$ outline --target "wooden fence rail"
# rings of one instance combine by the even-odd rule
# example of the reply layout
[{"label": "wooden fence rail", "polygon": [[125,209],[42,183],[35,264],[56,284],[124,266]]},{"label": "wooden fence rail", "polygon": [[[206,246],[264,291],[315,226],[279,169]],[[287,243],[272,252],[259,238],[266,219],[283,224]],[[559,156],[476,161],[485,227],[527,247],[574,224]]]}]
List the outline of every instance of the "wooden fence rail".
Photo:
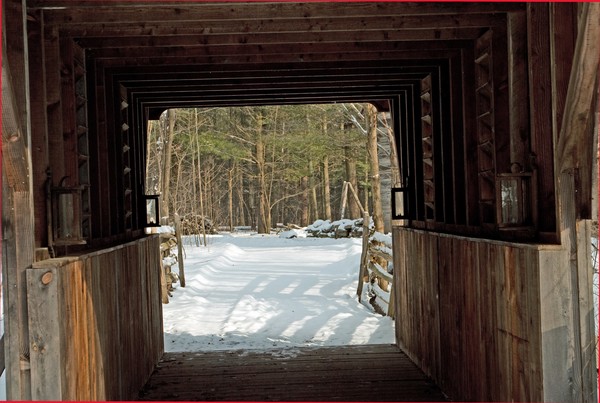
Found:
[{"label": "wooden fence rail", "polygon": [[362,297],[363,284],[367,282],[368,286],[369,303],[374,307],[376,311],[391,317],[395,317],[395,312],[393,280],[393,275],[389,270],[390,266],[393,266],[393,257],[391,251],[391,244],[386,244],[377,233],[370,237],[368,218],[366,215],[363,233],[363,250],[361,258],[359,281],[357,291],[359,302]]},{"label": "wooden fence rail", "polygon": [[2,375],[5,369],[5,355],[4,350],[5,352],[4,345],[4,336],[3,334],[0,340],[0,376]]}]

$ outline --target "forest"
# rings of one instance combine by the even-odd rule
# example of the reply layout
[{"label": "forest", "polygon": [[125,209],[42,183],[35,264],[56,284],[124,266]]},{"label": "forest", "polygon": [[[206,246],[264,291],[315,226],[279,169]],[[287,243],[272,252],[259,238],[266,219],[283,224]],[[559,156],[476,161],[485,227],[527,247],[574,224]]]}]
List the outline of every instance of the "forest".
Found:
[{"label": "forest", "polygon": [[[160,215],[163,222],[168,223],[175,214],[188,220],[203,217],[213,228],[231,230],[236,227],[250,227],[260,233],[268,233],[274,228],[292,224],[304,227],[318,219],[340,220],[342,212],[342,187],[348,181],[356,191],[363,208],[368,211],[381,231],[387,226],[389,187],[400,182],[395,151],[392,124],[389,113],[377,111],[373,104],[347,104],[297,105],[172,109],[167,110],[157,119],[148,122],[147,176],[146,194],[160,194]],[[360,218],[363,212],[351,196],[344,211],[344,218]]]}]

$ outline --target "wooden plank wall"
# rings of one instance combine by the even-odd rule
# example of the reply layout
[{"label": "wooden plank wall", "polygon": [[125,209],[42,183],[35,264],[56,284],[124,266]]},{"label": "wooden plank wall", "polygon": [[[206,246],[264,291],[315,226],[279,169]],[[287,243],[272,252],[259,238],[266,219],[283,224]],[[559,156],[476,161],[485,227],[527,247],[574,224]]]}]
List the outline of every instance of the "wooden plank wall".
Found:
[{"label": "wooden plank wall", "polygon": [[451,236],[397,227],[393,230],[396,298],[396,336],[398,345],[429,375],[436,380],[444,392],[455,400],[484,401],[542,401],[539,266],[538,247],[530,245],[521,245]]},{"label": "wooden plank wall", "polygon": [[160,261],[158,236],[153,236],[116,247],[78,257],[51,259],[37,263],[27,273],[29,299],[31,352],[31,370],[34,387],[32,399],[84,400],[127,400],[135,398],[147,380],[163,353],[162,312],[160,300]]}]

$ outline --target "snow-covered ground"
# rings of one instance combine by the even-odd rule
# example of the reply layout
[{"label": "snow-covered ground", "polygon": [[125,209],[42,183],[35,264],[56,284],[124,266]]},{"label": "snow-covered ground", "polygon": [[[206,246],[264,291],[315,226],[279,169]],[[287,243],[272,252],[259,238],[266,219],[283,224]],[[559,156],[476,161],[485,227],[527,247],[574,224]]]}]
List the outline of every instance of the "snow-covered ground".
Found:
[{"label": "snow-covered ground", "polygon": [[207,247],[197,247],[190,240],[184,241],[186,254],[185,265],[186,287],[175,290],[169,304],[163,306],[166,351],[188,351],[238,349],[262,349],[378,343],[394,343],[394,325],[392,319],[374,313],[369,307],[358,302],[356,296],[361,246],[361,239],[296,238],[288,239],[272,236],[227,234],[210,236]]}]

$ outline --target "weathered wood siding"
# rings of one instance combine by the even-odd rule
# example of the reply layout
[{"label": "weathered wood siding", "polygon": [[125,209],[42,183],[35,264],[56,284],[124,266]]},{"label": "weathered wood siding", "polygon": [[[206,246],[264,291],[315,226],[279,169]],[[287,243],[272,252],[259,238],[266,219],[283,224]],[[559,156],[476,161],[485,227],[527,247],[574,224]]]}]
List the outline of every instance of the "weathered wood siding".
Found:
[{"label": "weathered wood siding", "polygon": [[128,400],[136,397],[163,353],[162,310],[160,299],[160,264],[158,236],[152,236],[123,245],[77,257],[51,259],[37,263],[27,272],[31,350],[32,399],[84,400]]},{"label": "weathered wood siding", "polygon": [[[593,350],[593,335],[568,336],[578,325],[571,315],[575,304],[592,290],[588,280],[579,280],[581,290],[573,287],[577,280],[571,280],[559,262],[568,262],[568,254],[563,247],[512,243],[460,237],[397,227],[393,230],[396,301],[396,337],[398,345],[428,374],[438,382],[444,392],[454,399],[480,401],[537,401],[586,395],[583,401],[590,397],[589,391],[574,391],[595,383],[583,371],[571,368],[573,361],[568,358],[581,354],[580,345]],[[593,357],[593,351],[584,351],[584,356]],[[592,308],[584,307],[586,319]],[[556,334],[554,327],[564,330],[562,334]]]}]

